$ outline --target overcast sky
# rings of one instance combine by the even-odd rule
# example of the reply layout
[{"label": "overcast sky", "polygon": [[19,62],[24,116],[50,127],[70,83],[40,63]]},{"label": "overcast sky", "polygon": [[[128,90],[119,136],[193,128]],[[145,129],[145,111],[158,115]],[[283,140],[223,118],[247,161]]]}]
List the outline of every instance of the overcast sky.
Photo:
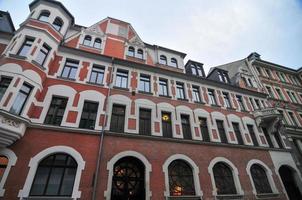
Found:
[{"label": "overcast sky", "polygon": [[[63,0],[62,2],[75,18],[75,22],[80,25],[89,26],[109,16],[115,18],[131,23],[134,28],[144,42],[155,44],[187,53],[186,60],[191,59],[204,63],[206,71],[211,67],[247,57],[250,53],[255,51],[259,53],[262,59],[296,69],[302,66],[302,0],[185,0],[151,0],[147,1],[137,0],[112,0],[108,1],[100,0]],[[16,28],[18,28],[20,23],[26,18],[29,13],[28,4],[32,1],[28,0],[0,0],[0,9],[6,11],[10,12]]]}]

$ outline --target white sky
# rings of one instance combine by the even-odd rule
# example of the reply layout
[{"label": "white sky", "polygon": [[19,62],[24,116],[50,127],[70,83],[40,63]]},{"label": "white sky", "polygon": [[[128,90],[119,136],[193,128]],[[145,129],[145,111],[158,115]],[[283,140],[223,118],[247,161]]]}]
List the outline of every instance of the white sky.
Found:
[{"label": "white sky", "polygon": [[[151,44],[155,44],[187,53],[186,60],[190,59],[198,61],[204,64],[206,72],[211,67],[247,57],[250,53],[256,51],[262,56],[262,59],[296,69],[302,66],[302,0],[185,0],[151,0],[147,1],[137,0],[113,0],[109,1],[99,0],[62,0],[63,4],[74,15],[76,24],[85,26],[89,26],[108,16],[130,22],[143,41]],[[29,13],[28,4],[32,1],[26,0],[0,0],[0,9],[11,13],[16,29]]]}]

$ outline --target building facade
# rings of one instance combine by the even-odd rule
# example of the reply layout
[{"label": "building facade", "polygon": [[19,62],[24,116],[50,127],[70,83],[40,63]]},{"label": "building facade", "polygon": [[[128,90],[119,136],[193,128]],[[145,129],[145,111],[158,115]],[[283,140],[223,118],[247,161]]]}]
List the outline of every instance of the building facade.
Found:
[{"label": "building facade", "polygon": [[[0,87],[0,179],[0,198],[5,199],[102,199],[110,200],[215,199],[301,199],[302,183],[298,153],[292,141],[300,148],[299,132],[300,119],[296,108],[290,108],[298,123],[292,126],[284,126],[281,122],[283,113],[276,111],[275,99],[269,97],[264,87],[265,79],[256,74],[255,67],[269,64],[258,58],[250,57],[242,61],[240,71],[236,67],[237,62],[216,67],[206,76],[201,62],[190,60],[184,64],[185,53],[159,46],[144,43],[129,23],[108,17],[89,27],[85,27],[75,24],[73,15],[60,2],[51,0],[35,0],[29,5],[30,13],[18,30],[14,30],[12,23],[7,13],[1,11],[0,22],[1,28]],[[291,85],[293,93],[299,90],[301,78],[293,72],[297,85]],[[242,79],[237,77],[245,77],[251,87],[245,86]]]}]

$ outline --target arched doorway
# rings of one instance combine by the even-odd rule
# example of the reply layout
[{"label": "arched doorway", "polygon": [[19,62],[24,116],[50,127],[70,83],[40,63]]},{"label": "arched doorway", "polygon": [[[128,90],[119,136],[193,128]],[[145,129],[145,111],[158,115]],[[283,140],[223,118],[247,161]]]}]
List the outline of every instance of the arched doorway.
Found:
[{"label": "arched doorway", "polygon": [[279,173],[288,196],[290,200],[293,200],[302,199],[302,196],[297,184],[297,180],[294,180],[298,177],[295,177],[295,171],[289,167],[284,165],[279,168]]},{"label": "arched doorway", "polygon": [[143,163],[139,159],[132,157],[124,157],[115,163],[113,172],[112,183],[111,200],[145,200],[145,167]]}]

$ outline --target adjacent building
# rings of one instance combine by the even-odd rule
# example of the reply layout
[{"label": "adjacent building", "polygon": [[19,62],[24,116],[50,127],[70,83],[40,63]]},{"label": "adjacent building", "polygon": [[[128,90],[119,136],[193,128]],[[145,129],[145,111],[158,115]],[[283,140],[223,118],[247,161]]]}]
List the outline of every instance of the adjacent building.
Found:
[{"label": "adjacent building", "polygon": [[[299,155],[301,148],[299,104],[302,100],[298,93],[301,87],[300,72],[261,60],[259,55],[255,53],[242,60],[213,68],[206,77],[202,62],[190,60],[184,63],[185,53],[157,45],[144,43],[130,23],[108,17],[89,27],[77,25],[73,16],[60,2],[51,0],[35,0],[29,5],[30,14],[16,31],[7,12],[1,12],[0,23],[0,45],[3,49],[0,58],[0,195],[3,199],[102,199],[110,200],[213,199],[301,199],[302,187]],[[257,66],[264,73],[266,68],[286,74],[287,83],[257,75]],[[281,101],[271,96],[266,86],[277,86],[291,96],[288,100]],[[295,93],[296,103],[292,100]],[[293,114],[294,123],[289,112]]]}]

